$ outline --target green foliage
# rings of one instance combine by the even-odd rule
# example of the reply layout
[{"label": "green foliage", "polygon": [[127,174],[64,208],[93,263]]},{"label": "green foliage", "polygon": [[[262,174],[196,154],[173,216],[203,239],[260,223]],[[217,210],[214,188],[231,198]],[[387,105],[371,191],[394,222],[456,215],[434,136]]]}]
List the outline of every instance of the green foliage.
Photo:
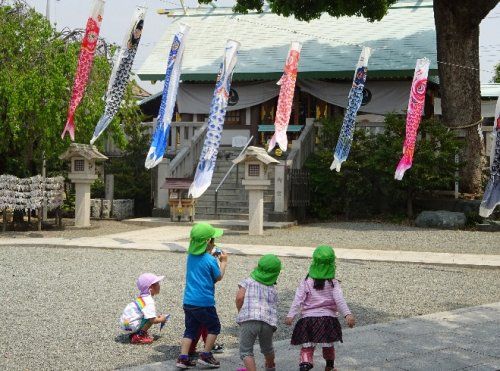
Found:
[{"label": "green foliage", "polygon": [[[347,16],[361,16],[366,18],[371,21],[380,20],[386,14],[389,7],[398,0],[352,0],[348,1],[334,0],[318,0],[314,1],[308,0],[269,0],[265,2],[270,6],[271,12],[288,17],[293,14],[297,19],[307,21],[320,17],[322,13],[327,13],[334,17]],[[234,8],[234,12],[246,14],[250,10],[255,10],[261,13],[264,4],[264,0],[237,0]],[[199,0],[200,3],[211,3],[213,0]]]},{"label": "green foliage", "polygon": [[[421,124],[412,168],[407,171],[402,181],[394,180],[395,169],[400,159],[405,132],[405,122],[403,117],[395,115],[386,115],[384,134],[367,135],[361,130],[356,130],[348,159],[343,164],[340,173],[329,170],[341,125],[340,121],[323,121],[319,150],[308,160],[306,166],[310,171],[313,190],[311,211],[314,216],[325,220],[341,213],[348,218],[353,216],[362,217],[388,212],[399,213],[411,204],[415,196],[420,192],[441,189],[451,189],[457,168],[454,159],[460,145],[452,132],[448,132],[446,128],[434,119],[423,120]],[[411,214],[411,209],[406,211]]]},{"label": "green foliage", "polygon": [[92,183],[91,188],[91,197],[92,199],[99,198],[104,198],[105,196],[105,185],[104,181],[100,178],[98,178]]},{"label": "green foliage", "polygon": [[[12,6],[0,4],[0,27],[2,34],[0,42],[0,130],[2,137],[0,144],[0,173],[8,173],[18,176],[29,176],[41,172],[42,152],[46,155],[48,172],[61,169],[63,165],[58,157],[68,145],[70,139],[61,140],[60,136],[64,127],[80,49],[80,43],[64,41],[44,17],[21,1],[15,1]],[[105,93],[111,68],[105,56],[96,55],[84,97],[75,115],[76,131],[76,140],[83,143],[88,142],[91,137],[93,129],[104,109],[104,102],[102,98]],[[119,139],[122,135],[115,121],[110,128]]]},{"label": "green foliage", "polygon": [[[136,105],[128,105],[121,111],[121,123],[127,139],[122,157],[110,159],[105,165],[105,170],[107,174],[114,174],[114,199],[135,199],[135,214],[138,216],[150,215],[151,209],[151,174],[146,169],[144,165],[146,153],[149,146],[150,137],[144,132],[148,129],[138,124],[141,120],[140,113]],[[126,92],[126,97],[132,97],[131,85],[129,85]]]},{"label": "green foliage", "polygon": [[493,78],[493,82],[496,83],[500,83],[500,62],[498,65],[497,63],[495,70],[495,74]]}]

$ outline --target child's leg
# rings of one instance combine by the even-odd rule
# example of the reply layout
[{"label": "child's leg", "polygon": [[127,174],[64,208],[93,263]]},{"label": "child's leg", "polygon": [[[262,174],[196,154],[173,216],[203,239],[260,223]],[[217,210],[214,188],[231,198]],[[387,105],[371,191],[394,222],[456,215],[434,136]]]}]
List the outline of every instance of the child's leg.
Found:
[{"label": "child's leg", "polygon": [[247,370],[248,371],[256,371],[256,365],[253,350],[255,341],[258,335],[258,328],[255,324],[259,322],[255,321],[247,321],[242,323],[241,323],[239,328],[240,332],[239,341],[239,349],[240,357],[243,361]]},{"label": "child's leg", "polygon": [[204,326],[202,326],[200,330],[200,334],[202,338],[204,343],[206,343],[207,337],[208,335],[208,331],[206,327]]},{"label": "child's leg", "polygon": [[332,346],[330,347],[323,347],[323,358],[325,359],[326,363],[326,369],[334,370],[335,350],[336,349]]},{"label": "child's leg", "polygon": [[267,370],[274,370],[276,366],[275,365],[275,355],[274,351],[273,342],[274,328],[268,324],[264,322],[260,322],[259,341],[261,352],[265,358],[265,366]]},{"label": "child's leg", "polygon": [[313,359],[315,347],[302,347],[300,353],[300,359],[301,363],[308,363],[313,364]]},{"label": "child's leg", "polygon": [[201,311],[199,311],[197,318],[201,326],[205,327],[208,333],[205,342],[204,352],[209,353],[211,352],[221,328],[219,318],[215,307],[206,307]]},{"label": "child's leg", "polygon": [[184,305],[185,319],[185,330],[183,338],[181,342],[181,355],[187,356],[191,347],[191,345],[196,337],[200,330],[200,324],[196,316],[197,307],[190,306],[188,305]]},{"label": "child's leg", "polygon": [[[189,354],[196,353],[197,344],[205,329],[206,332],[206,329],[202,326],[198,332],[195,338],[195,339],[192,340],[189,350]],[[203,340],[204,340],[205,343],[206,338],[206,334]]]},{"label": "child's leg", "polygon": [[144,321],[140,329],[140,331],[142,331],[147,332],[152,325],[152,321],[148,320],[144,320]]}]

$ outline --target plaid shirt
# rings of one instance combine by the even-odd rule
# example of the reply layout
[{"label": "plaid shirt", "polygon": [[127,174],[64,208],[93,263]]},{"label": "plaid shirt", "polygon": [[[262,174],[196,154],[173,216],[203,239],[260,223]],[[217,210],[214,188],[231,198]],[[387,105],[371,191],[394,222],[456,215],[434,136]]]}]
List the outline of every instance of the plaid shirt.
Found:
[{"label": "plaid shirt", "polygon": [[260,283],[251,278],[247,278],[240,283],[239,286],[245,289],[245,295],[243,305],[236,319],[237,323],[253,320],[262,321],[276,328],[278,319],[277,311],[278,299],[277,291],[275,285],[267,286]]}]

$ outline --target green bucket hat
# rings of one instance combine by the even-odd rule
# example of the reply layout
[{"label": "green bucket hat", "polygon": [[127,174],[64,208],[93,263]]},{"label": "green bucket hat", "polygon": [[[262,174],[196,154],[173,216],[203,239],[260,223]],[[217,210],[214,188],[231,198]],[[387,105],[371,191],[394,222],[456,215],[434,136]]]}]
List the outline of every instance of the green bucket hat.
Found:
[{"label": "green bucket hat", "polygon": [[275,284],[280,273],[281,267],[281,262],[278,257],[272,254],[268,254],[261,257],[256,268],[252,272],[250,276],[256,281],[265,285],[270,286]]},{"label": "green bucket hat", "polygon": [[196,223],[192,228],[190,234],[190,242],[188,250],[188,253],[194,255],[199,255],[203,254],[206,250],[208,242],[211,238],[219,237],[223,235],[223,229],[215,228],[207,223]]},{"label": "green bucket hat", "polygon": [[313,260],[310,267],[309,272],[309,277],[316,279],[333,279],[335,276],[335,268],[336,270],[335,261],[335,254],[332,246],[322,245],[316,248],[313,254]]}]

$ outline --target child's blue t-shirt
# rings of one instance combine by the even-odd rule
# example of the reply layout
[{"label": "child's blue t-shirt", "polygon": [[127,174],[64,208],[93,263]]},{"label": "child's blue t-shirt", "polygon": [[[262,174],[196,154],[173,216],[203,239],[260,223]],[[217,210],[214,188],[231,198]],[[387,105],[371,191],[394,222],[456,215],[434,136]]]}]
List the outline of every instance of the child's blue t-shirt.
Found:
[{"label": "child's blue t-shirt", "polygon": [[201,255],[194,255],[188,254],[187,262],[186,283],[183,303],[190,305],[204,307],[215,306],[215,301],[214,297],[215,293],[215,284],[216,280],[221,274],[219,266],[215,257],[208,253],[205,253]]}]

